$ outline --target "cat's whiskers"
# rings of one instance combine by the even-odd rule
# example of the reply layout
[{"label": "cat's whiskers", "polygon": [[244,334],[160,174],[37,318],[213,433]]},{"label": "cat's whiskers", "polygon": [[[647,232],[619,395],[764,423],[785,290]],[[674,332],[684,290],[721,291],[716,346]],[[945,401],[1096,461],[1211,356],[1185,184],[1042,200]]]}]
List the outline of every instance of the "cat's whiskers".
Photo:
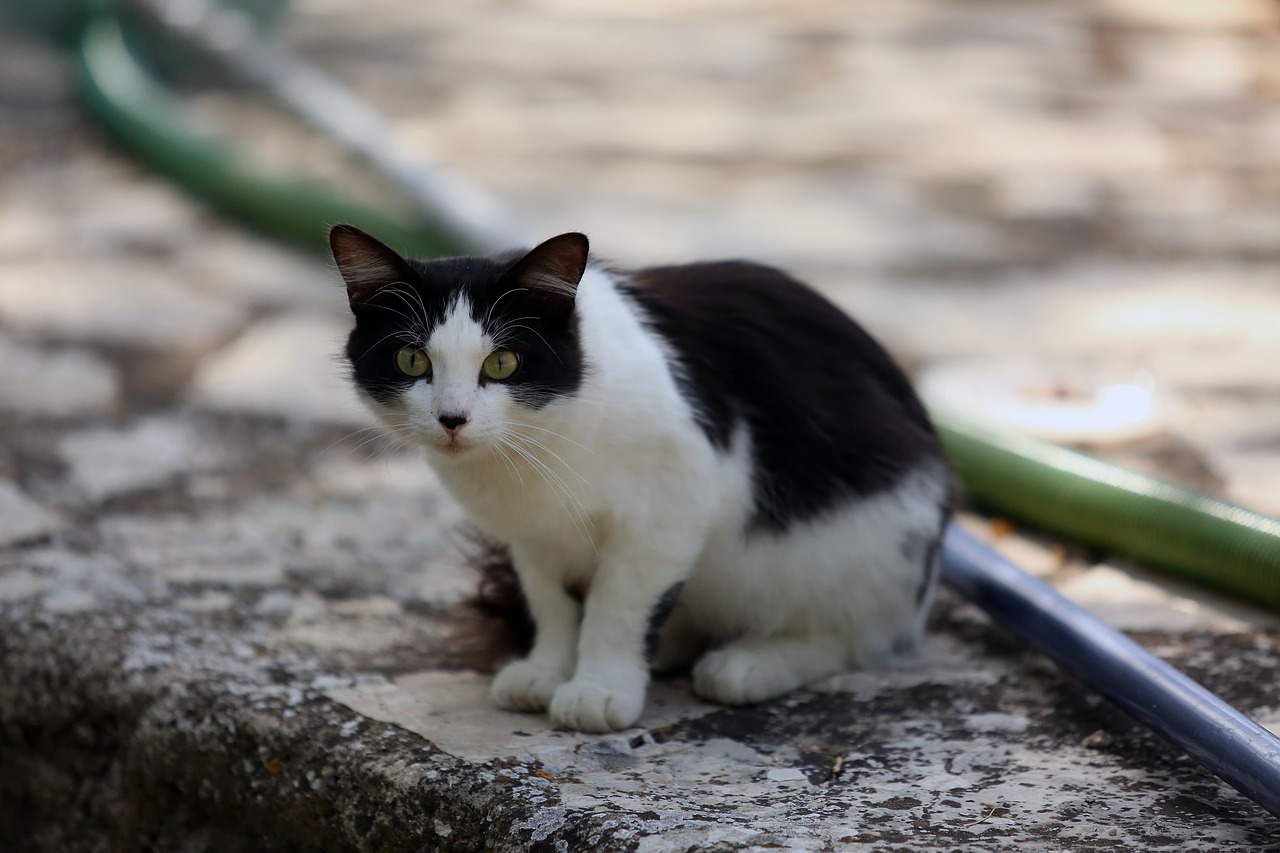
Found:
[{"label": "cat's whiskers", "polygon": [[403,428],[410,426],[407,421],[396,424],[375,424],[356,428],[344,434],[316,453],[303,466],[310,471],[320,464],[321,460],[338,446],[350,441],[358,436],[365,435],[361,440],[345,449],[346,455],[355,454],[370,445],[380,441],[387,443],[373,452],[377,455],[387,457],[411,445],[409,440],[389,430],[387,426]]},{"label": "cat's whiskers", "polygon": [[380,440],[395,441],[395,446],[386,446],[377,450],[381,454],[394,452],[408,445],[409,441],[396,430],[406,428],[410,425],[404,422],[403,424],[388,425],[391,429],[381,428],[376,432],[349,449],[353,453]]},{"label": "cat's whiskers", "polygon": [[320,450],[308,461],[307,465],[311,466],[315,464],[326,454],[339,445],[365,433],[370,434],[354,447],[348,448],[349,452],[359,449],[374,440],[387,434],[385,426],[381,424],[373,424],[356,428],[345,433]]},{"label": "cat's whiskers", "polygon": [[374,304],[369,306],[370,308],[391,313],[405,322],[406,326],[413,327],[417,327],[420,323],[419,319],[414,315],[391,305]]},{"label": "cat's whiskers", "polygon": [[[616,396],[605,396],[595,397],[590,395],[585,387],[581,387],[573,394],[573,401],[575,405],[580,402],[587,403],[593,405],[608,406],[612,408],[634,409],[638,411],[649,411],[648,407],[642,406],[638,407],[635,401],[628,397]],[[600,391],[600,388],[592,388],[593,391]]]},{"label": "cat's whiskers", "polygon": [[539,318],[535,315],[524,315],[526,316],[504,318],[499,325],[496,326],[491,335],[495,340],[501,342],[508,330],[512,328],[513,326],[526,320],[534,320]]},{"label": "cat's whiskers", "polygon": [[523,422],[506,420],[503,425],[526,429],[531,429],[547,433],[579,448],[589,453],[594,454],[594,450],[586,446],[567,437],[560,433],[550,429]]},{"label": "cat's whiskers", "polygon": [[501,301],[508,296],[520,292],[528,292],[528,288],[520,287],[509,290],[500,295],[490,306],[486,314],[483,326],[487,327],[491,321],[493,312]]},{"label": "cat's whiskers", "polygon": [[567,462],[558,454],[544,443],[530,436],[515,433],[515,436],[520,439],[533,448],[551,456],[563,466],[567,472],[571,474],[575,477],[584,485],[590,488],[592,484],[584,478]]},{"label": "cat's whiskers", "polygon": [[403,439],[399,439],[391,446],[384,449],[381,455],[385,470],[389,478],[392,476],[391,469],[392,455],[412,446],[409,441]]},{"label": "cat's whiskers", "polygon": [[523,438],[507,430],[503,430],[498,433],[500,442],[514,451],[532,467],[543,479],[556,496],[566,514],[577,529],[591,545],[593,552],[598,552],[590,528],[589,520],[585,507],[560,475],[556,472],[530,448],[522,445],[514,439]]},{"label": "cat's whiskers", "polygon": [[509,472],[513,475],[513,482],[518,481],[522,491],[527,492],[527,486],[517,464],[512,459],[507,450],[509,441],[500,423],[498,430],[487,438],[488,447],[502,459]]},{"label": "cat's whiskers", "polygon": [[532,328],[522,323],[513,322],[504,327],[504,334],[515,329],[523,329],[529,332],[538,338],[548,349],[555,357],[557,361],[563,364],[563,362],[555,348],[548,342],[543,335]]},{"label": "cat's whiskers", "polygon": [[568,487],[564,479],[543,460],[539,458],[537,453],[531,448],[521,443],[519,439],[527,438],[505,429],[500,433],[503,443],[508,447],[514,450],[531,465],[547,480],[548,484],[562,491],[565,496],[581,507],[581,503]]},{"label": "cat's whiskers", "polygon": [[409,291],[416,301],[418,306],[419,316],[425,333],[425,329],[431,325],[430,320],[429,313],[425,304],[421,291],[415,288],[410,288]]},{"label": "cat's whiskers", "polygon": [[375,352],[382,343],[390,339],[399,339],[410,345],[419,345],[425,342],[425,333],[421,333],[413,329],[408,330],[399,330],[389,333],[378,340],[368,347],[364,353],[356,360],[358,362]]},{"label": "cat's whiskers", "polygon": [[639,415],[647,414],[651,411],[647,407],[639,405],[630,400],[614,398],[606,398],[596,399],[579,393],[574,396],[574,405],[588,405],[602,408],[611,413],[625,413]]},{"label": "cat's whiskers", "polygon": [[368,307],[383,311],[388,312],[403,320],[407,326],[416,327],[424,324],[424,317],[419,314],[412,303],[411,304],[401,288],[385,288],[379,293],[387,293],[400,299],[404,304],[407,311],[390,305],[384,304],[371,303]]},{"label": "cat's whiskers", "polygon": [[514,476],[519,483],[522,492],[527,492],[528,488],[518,467],[508,454],[503,438],[499,435],[497,440],[493,446],[494,449],[503,460],[507,468]]},{"label": "cat's whiskers", "polygon": [[557,475],[543,462],[530,457],[526,448],[518,451],[527,458],[552,487],[565,514],[590,545],[594,554],[598,554],[598,549],[591,532],[590,520],[582,504]]},{"label": "cat's whiskers", "polygon": [[[591,546],[593,552],[599,554],[591,530],[590,519],[585,507],[573,492],[567,483],[546,463],[535,456],[530,456],[530,461],[542,474],[549,484],[553,484],[553,490],[558,488],[559,494],[564,496],[560,501],[562,506],[577,530],[581,533]],[[530,452],[525,447],[524,452]]]},{"label": "cat's whiskers", "polygon": [[501,424],[504,434],[521,440],[526,444],[551,456],[584,485],[591,489],[592,484],[579,474],[579,472],[545,442],[520,432],[521,429],[532,429],[541,431],[564,441],[590,453],[595,453],[591,449],[553,430],[519,421],[504,420]]},{"label": "cat's whiskers", "polygon": [[[427,309],[420,293],[403,281],[396,281],[390,283],[382,292],[387,292],[398,297],[403,301],[410,312],[414,314],[419,324],[425,327],[429,325],[429,318]],[[411,295],[416,302],[416,306],[408,299]]]},{"label": "cat's whiskers", "polygon": [[420,294],[400,282],[395,282],[379,291],[398,298],[404,304],[405,310],[401,310],[390,305],[376,305],[372,306],[392,313],[404,320],[408,329],[402,333],[410,337],[411,342],[425,342],[428,329],[431,325],[427,310]]},{"label": "cat's whiskers", "polygon": [[[545,477],[540,469],[538,469],[539,460],[533,457],[528,449],[521,446],[515,441],[515,437],[509,430],[501,429],[494,436],[495,446],[500,446],[515,452],[520,460],[527,463],[527,467],[531,467],[541,476]],[[548,481],[549,485],[555,486],[555,484]]]}]

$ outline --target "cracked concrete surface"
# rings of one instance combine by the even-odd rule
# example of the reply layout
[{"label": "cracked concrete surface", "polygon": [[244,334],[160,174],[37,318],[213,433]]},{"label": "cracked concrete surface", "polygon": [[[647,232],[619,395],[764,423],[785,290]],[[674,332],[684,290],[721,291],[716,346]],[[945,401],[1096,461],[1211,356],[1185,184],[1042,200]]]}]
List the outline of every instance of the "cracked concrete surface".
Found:
[{"label": "cracked concrete surface", "polygon": [[[334,366],[346,310],[333,271],[225,223],[118,154],[75,110],[66,63],[51,47],[0,29],[0,759],[0,848],[31,850],[836,850],[1280,850],[1277,821],[1005,636],[972,607],[944,594],[922,660],[899,672],[846,674],[774,702],[732,711],[695,703],[682,680],[660,684],[642,727],[604,737],[549,731],[545,719],[490,708],[466,600],[475,582],[459,558],[456,511],[420,460],[371,431]],[[641,263],[741,254],[780,264],[815,282],[879,334],[917,375],[963,360],[1030,363],[1050,372],[1155,375],[1165,409],[1160,431],[1099,453],[1280,515],[1280,194],[1280,7],[1267,0],[1042,2],[681,3],[345,4],[312,0],[293,9],[280,35],[388,113],[401,143],[433,152],[509,200],[544,232],[584,227],[606,255]],[[962,523],[1270,728],[1280,731],[1280,624],[1275,616],[1171,581],[1115,557],[966,514]],[[202,87],[191,95],[265,159],[348,175],[349,166],[258,104]]]}]

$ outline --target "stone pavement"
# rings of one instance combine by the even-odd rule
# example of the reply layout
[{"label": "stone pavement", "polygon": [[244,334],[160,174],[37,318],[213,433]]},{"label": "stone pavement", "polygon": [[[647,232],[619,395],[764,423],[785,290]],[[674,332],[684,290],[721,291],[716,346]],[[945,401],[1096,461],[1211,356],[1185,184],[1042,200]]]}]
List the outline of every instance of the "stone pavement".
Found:
[{"label": "stone pavement", "polygon": [[[548,731],[545,719],[490,709],[463,606],[472,584],[450,532],[459,517],[419,460],[376,435],[337,376],[345,306],[333,272],[221,221],[116,152],[75,110],[67,65],[52,49],[0,29],[0,725],[0,850],[765,850],[1280,849],[1277,822],[1007,638],[971,607],[944,595],[924,659],[902,672],[846,675],[779,701],[733,712],[693,703],[683,682],[660,685],[643,727],[607,738]],[[1280,515],[1280,4],[1265,0],[1040,2],[722,2],[314,3],[294,9],[281,35],[391,115],[403,144],[431,151],[508,200],[541,230],[587,229],[601,253],[636,263],[743,254],[786,266],[820,285],[887,341],[919,377],[1019,363],[1050,377],[1154,378],[1162,419],[1151,434],[1100,453]],[[1269,726],[1280,730],[1280,629],[1276,617],[1166,581],[1124,561],[965,516],[1006,552]],[[266,159],[298,161],[341,175],[348,167],[257,105],[210,89],[197,99]]]}]

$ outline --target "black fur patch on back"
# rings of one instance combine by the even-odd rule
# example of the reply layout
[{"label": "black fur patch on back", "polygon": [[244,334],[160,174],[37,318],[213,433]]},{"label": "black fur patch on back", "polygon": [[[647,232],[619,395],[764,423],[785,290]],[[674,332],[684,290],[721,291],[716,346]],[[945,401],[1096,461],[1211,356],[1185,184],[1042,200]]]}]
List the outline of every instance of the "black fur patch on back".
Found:
[{"label": "black fur patch on back", "polygon": [[430,381],[430,375],[416,379],[403,375],[395,365],[395,351],[406,345],[422,345],[460,297],[469,302],[472,316],[495,341],[495,347],[515,351],[521,359],[518,370],[503,383],[519,403],[537,410],[557,398],[575,394],[582,383],[584,366],[575,312],[550,310],[543,295],[518,286],[512,271],[524,253],[516,252],[494,257],[462,257],[423,261],[406,259],[403,281],[390,282],[362,303],[351,303],[357,322],[348,339],[346,352],[352,366],[354,381],[377,402],[391,404],[416,381]]},{"label": "black fur patch on back", "polygon": [[745,422],[752,438],[755,468],[753,527],[780,531],[794,521],[808,519],[848,499],[870,495],[895,485],[905,472],[926,459],[941,459],[941,450],[924,409],[905,376],[882,347],[856,323],[826,299],[778,270],[747,262],[720,262],[643,269],[623,280],[623,289],[640,307],[654,330],[670,343],[679,361],[677,374],[701,428],[716,447],[726,449],[738,422]]}]

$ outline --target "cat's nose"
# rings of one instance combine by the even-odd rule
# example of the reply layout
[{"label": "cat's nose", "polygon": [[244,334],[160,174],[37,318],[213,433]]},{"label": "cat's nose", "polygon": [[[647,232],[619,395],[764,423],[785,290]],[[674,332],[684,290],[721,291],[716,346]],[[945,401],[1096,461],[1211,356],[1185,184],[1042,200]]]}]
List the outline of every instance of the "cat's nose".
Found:
[{"label": "cat's nose", "polygon": [[450,432],[454,432],[468,422],[468,417],[465,415],[446,413],[441,413],[438,418],[439,422]]}]

